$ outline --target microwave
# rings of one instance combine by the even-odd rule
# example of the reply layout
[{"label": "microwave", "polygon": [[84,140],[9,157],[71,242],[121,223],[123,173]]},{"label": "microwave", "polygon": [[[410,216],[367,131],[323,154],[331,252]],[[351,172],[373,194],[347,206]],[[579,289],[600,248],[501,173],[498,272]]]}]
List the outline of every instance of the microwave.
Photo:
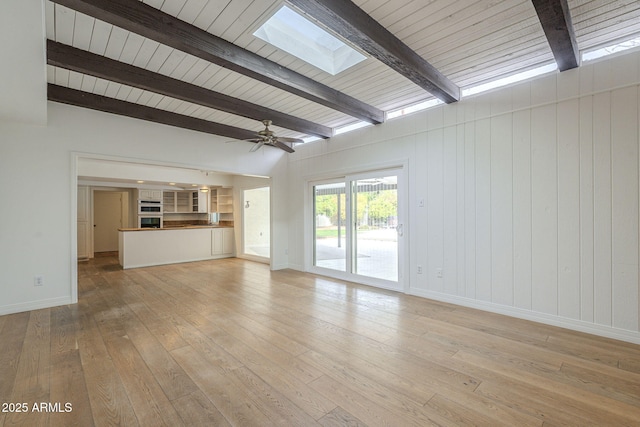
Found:
[{"label": "microwave", "polygon": [[148,201],[138,200],[138,214],[144,215],[149,214],[161,214],[163,211],[163,206],[162,202],[156,201]]},{"label": "microwave", "polygon": [[162,215],[156,215],[150,214],[152,215],[138,215],[138,228],[163,228],[163,219]]}]

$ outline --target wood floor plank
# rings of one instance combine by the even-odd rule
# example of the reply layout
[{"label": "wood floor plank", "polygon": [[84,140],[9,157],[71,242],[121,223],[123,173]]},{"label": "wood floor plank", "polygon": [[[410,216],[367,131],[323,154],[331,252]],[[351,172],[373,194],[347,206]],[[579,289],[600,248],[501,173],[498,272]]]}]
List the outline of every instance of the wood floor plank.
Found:
[{"label": "wood floor plank", "polygon": [[[407,380],[420,381],[427,385],[438,387],[444,383],[456,387],[473,390],[480,381],[464,372],[457,371],[444,364],[439,364],[427,359],[417,357],[401,348],[387,345],[339,328],[333,328],[323,333],[313,334],[306,337],[307,344],[316,350],[322,352],[329,348],[334,355],[339,361],[343,356],[370,363],[382,370]],[[315,345],[310,341],[315,339]]]},{"label": "wood floor plank", "polygon": [[392,426],[399,425],[406,426],[455,425],[435,413],[432,419],[423,413],[419,413],[413,408],[404,408],[409,410],[399,410],[387,402],[384,397],[373,395],[366,395],[359,391],[353,389],[344,383],[328,376],[323,376],[309,384],[315,389],[326,397],[332,399],[347,411],[366,424],[372,426]]},{"label": "wood floor plank", "polygon": [[[301,380],[296,368],[288,368],[303,363],[292,358],[290,364],[275,362],[254,349],[250,342],[245,342],[231,335],[217,338],[225,349],[259,377],[274,387],[294,404],[302,409],[312,418],[318,419],[335,408],[334,403],[318,395],[307,385],[307,381]],[[323,375],[319,372],[310,381]],[[310,370],[305,365],[305,371]]]},{"label": "wood floor plank", "polygon": [[339,361],[332,357],[314,351],[310,351],[298,357],[316,367],[326,375],[347,383],[352,382],[360,388],[366,389],[371,393],[382,395],[387,395],[402,401],[411,401],[422,406],[436,394],[435,388],[423,383],[411,381],[394,375],[377,367],[367,366],[359,360],[350,360],[346,359]]},{"label": "wood floor plank", "polygon": [[38,409],[34,410],[34,406],[40,409],[39,402],[49,402],[50,378],[49,373],[51,349],[50,309],[30,311],[29,320],[19,361],[11,396],[6,402],[27,403],[30,411],[23,413],[14,412],[6,415],[5,424],[12,425],[47,426],[49,421],[49,413]]},{"label": "wood floor plank", "polygon": [[141,286],[133,286],[126,297],[132,310],[140,320],[167,351],[182,347],[187,345],[180,335],[175,325],[171,320],[171,316],[173,307],[160,299],[153,293],[145,289]]},{"label": "wood floor plank", "polygon": [[[201,329],[204,334],[210,335],[219,331],[223,331],[234,339],[245,343],[264,358],[272,363],[282,366],[288,366],[289,374],[295,377],[302,382],[308,382],[320,376],[320,373],[311,367],[301,362],[294,356],[300,352],[296,351],[294,355],[286,351],[282,350],[283,345],[279,346],[275,345],[274,340],[270,339],[273,335],[268,333],[262,336],[237,325],[233,320],[227,319],[220,319]],[[225,340],[226,336],[221,335],[218,340]]]},{"label": "wood floor plank", "polygon": [[172,401],[188,395],[192,394],[198,390],[197,386],[190,379],[179,364],[177,364],[167,351],[144,325],[137,323],[127,326],[127,335],[137,350],[156,380],[160,385],[168,399]]},{"label": "wood floor plank", "polygon": [[4,325],[10,318],[9,314],[4,316],[0,316],[0,333],[2,332]]},{"label": "wood floor plank", "polygon": [[628,404],[614,399],[595,394],[583,387],[578,387],[537,375],[528,371],[508,366],[484,357],[460,351],[454,357],[495,371],[521,382],[530,384],[543,390],[547,393],[566,395],[578,403],[574,406],[581,408],[593,408],[592,413],[593,419],[605,423],[609,423],[616,419],[624,425],[632,421],[640,420],[640,408]]},{"label": "wood floor plank", "polygon": [[77,306],[59,306],[51,309],[51,355],[50,378],[50,391],[49,402],[59,403],[64,412],[50,413],[50,425],[83,426],[90,426],[94,425],[93,417],[81,361],[80,353],[78,349],[78,338],[80,327],[80,319]]},{"label": "wood floor plank", "polygon": [[[589,411],[590,408],[584,406],[572,399],[557,393],[550,393],[546,390],[531,386],[524,383],[510,381],[506,379],[498,378],[496,382],[484,381],[474,392],[489,400],[510,408],[525,415],[529,415],[538,419],[545,425],[560,426],[595,426],[602,425],[592,420],[591,415],[597,417],[600,412],[596,410],[594,414]],[[620,420],[611,419],[610,423],[620,422]],[[612,425],[626,425],[624,423]]]},{"label": "wood floor plank", "polygon": [[264,381],[247,367],[244,367],[233,370],[233,373],[236,385],[251,391],[254,402],[258,405],[258,408],[270,418],[272,425],[313,426],[319,425],[315,419],[294,404],[276,389]]},{"label": "wood floor plank", "polygon": [[[619,376],[610,376],[603,372],[575,366],[566,362],[560,369],[563,383],[584,388],[593,393],[635,406],[640,407],[640,378],[636,375],[628,374],[628,378],[622,378]],[[616,384],[615,390],[609,386],[613,383]]]},{"label": "wood floor plank", "polygon": [[232,426],[229,422],[220,412],[210,400],[199,390],[175,400],[173,403],[174,407],[179,414],[185,426],[194,427],[208,427],[212,426],[221,427]]},{"label": "wood floor plank", "polygon": [[118,372],[138,420],[145,420],[145,424],[149,423],[156,426],[165,426],[169,427],[181,425],[181,420],[161,388],[133,345],[127,337],[108,336],[105,340],[105,345],[112,358],[115,367]]},{"label": "wood floor plank", "polygon": [[[286,335],[281,334],[269,327],[245,315],[223,315],[217,317],[217,321],[222,321],[226,327],[241,331],[246,331],[247,334],[252,334],[256,339],[260,339],[271,343],[290,355],[295,356],[308,351],[308,348],[303,345],[299,342]],[[207,317],[212,320],[215,319],[211,316]]]},{"label": "wood floor plank", "polygon": [[121,381],[117,370],[107,350],[101,333],[93,317],[89,313],[100,308],[100,304],[94,299],[79,302],[84,313],[81,317],[81,332],[78,339],[78,343],[88,395],[91,405],[94,421],[97,426],[122,425],[137,426],[138,422],[124,387]]},{"label": "wood floor plank", "polygon": [[[488,426],[497,424],[501,421],[487,417],[483,414],[478,412],[467,406],[451,400],[437,393],[433,398],[428,401],[425,406],[429,407],[441,416],[448,419],[459,426],[467,426],[484,425]],[[540,423],[536,425],[542,425]],[[518,424],[522,425],[526,424]]]},{"label": "wood floor plank", "polygon": [[244,425],[249,426],[270,425],[271,421],[264,413],[260,411],[248,392],[236,386],[233,381],[228,378],[228,373],[215,366],[215,361],[210,360],[189,346],[174,350],[170,353],[177,360],[187,373],[230,424],[238,426]]},{"label": "wood floor plank", "polygon": [[283,425],[421,426],[425,425],[556,426],[595,425],[635,426],[640,418],[640,346],[558,328],[292,270],[270,271],[269,266],[237,258],[123,270],[114,254],[78,263],[78,304],[0,317],[0,399],[72,403],[73,413],[0,414],[0,425],[128,425],[250,426]]},{"label": "wood floor plank", "polygon": [[[504,337],[491,334],[485,334],[482,340],[477,340],[477,331],[463,327],[455,326],[449,323],[434,319],[423,318],[419,321],[429,330],[419,338],[427,340],[431,343],[457,350],[466,349],[484,353],[491,356],[498,357],[503,354],[516,355],[521,359],[548,369],[559,370],[565,359],[561,357],[556,353],[547,351],[539,346],[512,340]],[[419,343],[421,339],[413,340]]]},{"label": "wood floor plank", "polygon": [[342,407],[337,407],[319,420],[320,425],[324,427],[341,427],[345,426],[352,427],[366,427],[366,424],[365,424],[354,416],[346,411]]},{"label": "wood floor plank", "polygon": [[0,402],[10,402],[10,398],[17,372],[18,364],[21,352],[24,345],[30,314],[29,312],[20,313],[3,316],[4,321],[4,325],[0,332],[2,339],[2,351],[0,351],[0,378],[3,378],[0,382]]},{"label": "wood floor plank", "polygon": [[630,356],[632,357],[624,357],[620,359],[617,367],[625,371],[632,372],[636,374],[640,374],[640,357],[636,357]]},{"label": "wood floor plank", "polygon": [[[554,351],[547,347],[532,345],[514,341],[493,335],[484,336],[481,341],[473,338],[478,334],[473,331],[457,327],[432,319],[427,319],[422,322],[429,325],[429,331],[420,337],[407,336],[401,333],[394,341],[386,342],[389,344],[402,345],[406,350],[421,356],[425,349],[430,349],[436,346],[482,354],[486,356],[499,359],[507,355],[511,357],[515,356],[520,362],[540,371],[562,371],[562,367],[569,366],[573,369],[583,369],[587,372],[594,372],[593,377],[608,377],[609,382],[615,381],[620,384],[627,382],[632,385],[640,383],[640,375],[607,364],[603,364],[577,357],[567,352]],[[577,381],[584,381],[581,375],[577,375]],[[434,357],[439,360],[439,356],[432,353],[429,357]]]}]

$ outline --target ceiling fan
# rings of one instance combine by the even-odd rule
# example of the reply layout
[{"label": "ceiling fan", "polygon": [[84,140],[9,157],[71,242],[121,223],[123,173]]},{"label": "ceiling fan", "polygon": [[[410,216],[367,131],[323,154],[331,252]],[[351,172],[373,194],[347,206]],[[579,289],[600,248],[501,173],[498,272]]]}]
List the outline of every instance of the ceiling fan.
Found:
[{"label": "ceiling fan", "polygon": [[271,120],[262,120],[262,122],[265,126],[265,129],[258,132],[256,138],[246,139],[246,140],[257,144],[251,148],[250,152],[254,152],[265,145],[279,148],[290,153],[294,152],[293,148],[289,145],[284,143],[294,144],[292,143],[303,143],[303,140],[296,138],[280,137],[276,136],[274,132],[268,128],[272,124]]}]

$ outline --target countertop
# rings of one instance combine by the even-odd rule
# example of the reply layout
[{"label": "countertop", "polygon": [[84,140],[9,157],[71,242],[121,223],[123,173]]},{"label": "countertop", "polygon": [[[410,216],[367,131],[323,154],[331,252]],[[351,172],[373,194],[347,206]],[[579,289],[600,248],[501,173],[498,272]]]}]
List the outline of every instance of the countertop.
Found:
[{"label": "countertop", "polygon": [[234,228],[234,227],[222,225],[189,225],[185,226],[176,226],[160,228],[120,228],[117,230],[123,232],[140,231],[160,231],[175,230],[192,229],[215,228]]}]

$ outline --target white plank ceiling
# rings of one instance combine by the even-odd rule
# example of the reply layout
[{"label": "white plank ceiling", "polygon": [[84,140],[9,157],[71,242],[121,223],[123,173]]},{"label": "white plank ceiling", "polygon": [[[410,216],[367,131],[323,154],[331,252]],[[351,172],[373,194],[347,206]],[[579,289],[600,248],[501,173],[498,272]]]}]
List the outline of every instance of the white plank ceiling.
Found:
[{"label": "white plank ceiling", "polygon": [[[531,0],[354,0],[357,5],[430,63],[461,88],[468,87],[553,61],[553,57]],[[48,1],[46,7],[47,37],[52,40],[197,85],[331,127],[337,127],[357,121],[351,117],[151,40]],[[147,4],[277,63],[385,111],[393,110],[432,98],[430,94],[380,62],[371,58],[333,77],[255,37],[251,34],[285,2],[278,0],[144,0]],[[251,130],[258,130],[261,125],[256,121],[49,65],[48,79],[50,83]],[[629,0],[568,0],[579,49],[585,50],[640,33],[640,2]],[[280,136],[304,137],[297,132],[275,128]]]}]

